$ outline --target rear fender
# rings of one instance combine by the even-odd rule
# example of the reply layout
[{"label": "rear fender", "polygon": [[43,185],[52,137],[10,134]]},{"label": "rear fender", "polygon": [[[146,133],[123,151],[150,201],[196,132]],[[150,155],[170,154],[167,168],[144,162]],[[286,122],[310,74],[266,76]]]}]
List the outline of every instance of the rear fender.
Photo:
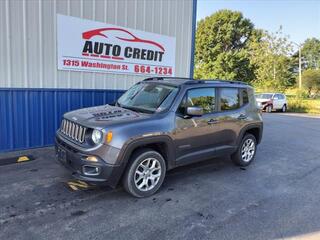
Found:
[{"label": "rear fender", "polygon": [[259,135],[257,139],[255,140],[257,140],[257,144],[259,144],[261,142],[263,130],[263,124],[262,122],[260,123],[256,123],[250,124],[246,126],[242,129],[241,130],[237,140],[237,146],[239,146],[246,132],[251,129],[257,129],[255,128],[259,129]]}]

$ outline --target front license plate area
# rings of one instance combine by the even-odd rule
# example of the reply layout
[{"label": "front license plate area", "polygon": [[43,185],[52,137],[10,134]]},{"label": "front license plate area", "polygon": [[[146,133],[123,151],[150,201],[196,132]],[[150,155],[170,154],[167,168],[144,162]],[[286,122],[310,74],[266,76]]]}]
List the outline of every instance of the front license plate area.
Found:
[{"label": "front license plate area", "polygon": [[58,160],[63,163],[65,164],[67,163],[66,158],[66,151],[60,148],[58,148],[58,154],[57,152],[58,158]]}]

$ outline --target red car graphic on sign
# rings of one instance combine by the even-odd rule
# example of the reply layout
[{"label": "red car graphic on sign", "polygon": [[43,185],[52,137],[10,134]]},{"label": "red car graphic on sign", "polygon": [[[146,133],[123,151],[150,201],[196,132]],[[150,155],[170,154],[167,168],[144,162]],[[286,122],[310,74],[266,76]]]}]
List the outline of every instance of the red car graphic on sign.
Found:
[{"label": "red car graphic on sign", "polygon": [[145,39],[142,39],[136,36],[130,32],[124,29],[120,28],[111,27],[109,28],[101,28],[88,31],[83,33],[82,35],[83,39],[89,40],[90,39],[95,36],[99,36],[103,37],[108,38],[108,36],[102,32],[113,31],[120,31],[120,32],[128,34],[128,38],[122,37],[115,37],[118,39],[123,41],[132,42],[137,42],[149,44],[158,47],[160,50],[164,52],[165,51],[164,47],[160,44],[154,41],[149,40]]}]

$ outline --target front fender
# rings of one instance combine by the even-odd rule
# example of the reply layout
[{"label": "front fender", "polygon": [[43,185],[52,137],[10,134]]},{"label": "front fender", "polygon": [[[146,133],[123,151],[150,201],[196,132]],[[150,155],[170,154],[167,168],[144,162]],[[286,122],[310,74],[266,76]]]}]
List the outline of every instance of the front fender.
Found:
[{"label": "front fender", "polygon": [[114,179],[116,180],[114,181],[118,183],[127,167],[127,166],[130,161],[130,157],[134,151],[138,148],[152,144],[165,144],[166,148],[165,150],[166,154],[167,155],[163,157],[166,159],[167,166],[167,170],[172,169],[175,165],[175,153],[174,146],[172,138],[166,135],[158,135],[160,136],[141,137],[133,139],[128,140],[123,146],[119,154],[117,163],[120,167],[119,172],[120,170],[120,174],[118,175],[118,179]]}]

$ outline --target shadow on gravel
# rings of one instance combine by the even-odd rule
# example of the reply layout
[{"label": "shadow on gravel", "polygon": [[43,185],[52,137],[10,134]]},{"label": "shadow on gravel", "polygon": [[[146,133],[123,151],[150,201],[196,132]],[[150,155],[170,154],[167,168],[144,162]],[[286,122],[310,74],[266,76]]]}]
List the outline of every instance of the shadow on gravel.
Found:
[{"label": "shadow on gravel", "polygon": [[[199,176],[207,173],[211,173],[221,171],[225,168],[234,167],[240,170],[246,170],[246,168],[235,167],[229,158],[225,157],[226,158],[219,158],[211,159],[204,161],[176,168],[168,171],[163,185],[158,193],[159,195],[163,191],[174,191],[173,185],[178,182],[184,183],[186,178]],[[70,179],[62,183],[64,184],[58,186],[63,187],[70,193],[75,193],[77,194],[73,196],[88,196],[97,194],[101,194],[105,195],[112,194],[116,192],[124,192],[120,181],[118,185],[115,189],[103,184],[95,185],[91,183],[78,180],[74,179]],[[68,197],[72,197],[72,194]],[[131,198],[128,194],[127,196]]]},{"label": "shadow on gravel", "polygon": [[[167,188],[168,191],[173,191],[174,189],[170,186],[171,182],[179,182],[183,183],[185,178],[192,176],[196,177],[196,176],[205,174],[206,173],[211,173],[221,171],[225,168],[233,167],[242,171],[248,168],[234,166],[229,157],[220,158],[216,158],[203,161],[184,166],[178,167],[167,172],[165,180],[162,188]],[[64,183],[69,191],[73,192],[76,191],[80,191],[88,193],[108,192],[119,191],[123,191],[121,184],[121,180],[118,185],[115,189],[114,189],[106,185],[101,184],[97,185],[74,179],[72,179]]]}]

